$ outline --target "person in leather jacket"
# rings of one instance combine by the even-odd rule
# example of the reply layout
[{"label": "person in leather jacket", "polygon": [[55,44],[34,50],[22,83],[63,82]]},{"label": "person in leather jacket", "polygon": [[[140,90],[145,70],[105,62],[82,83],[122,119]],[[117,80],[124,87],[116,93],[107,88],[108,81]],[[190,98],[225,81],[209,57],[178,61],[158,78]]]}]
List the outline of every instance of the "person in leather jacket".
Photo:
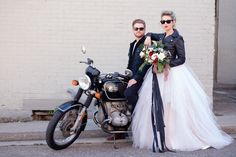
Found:
[{"label": "person in leather jacket", "polygon": [[[131,113],[132,113],[138,99],[138,92],[141,86],[145,75],[150,66],[151,65],[145,65],[143,69],[139,71],[140,66],[144,63],[144,60],[140,57],[140,53],[142,50],[144,45],[145,37],[145,31],[146,25],[144,20],[140,19],[135,19],[132,23],[132,28],[135,39],[130,45],[128,55],[129,56],[127,69],[131,70],[133,74],[132,78],[129,81],[127,87],[124,93],[125,96],[128,102],[128,106]],[[124,139],[126,136],[126,134],[120,133],[108,137],[107,140],[120,139]]]},{"label": "person in leather jacket", "polygon": [[161,18],[160,23],[165,33],[148,33],[146,38],[144,44],[148,46],[152,44],[151,40],[162,41],[165,50],[170,51],[172,57],[169,63],[165,65],[165,68],[163,72],[158,72],[156,64],[153,64],[153,67],[148,71],[142,84],[142,87],[139,91],[139,98],[136,104],[133,116],[132,117],[132,132],[133,146],[139,148],[146,148],[151,149],[155,152],[159,149],[160,153],[171,150],[178,151],[193,151],[201,149],[206,149],[212,147],[218,149],[225,147],[233,142],[233,138],[221,130],[218,126],[211,108],[212,103],[207,95],[198,79],[191,69],[185,63],[185,51],[183,38],[175,28],[176,21],[176,17],[173,11],[166,10],[161,13]]},{"label": "person in leather jacket", "polygon": [[133,21],[132,26],[133,32],[135,39],[132,43],[130,43],[129,51],[128,55],[129,57],[127,69],[129,69],[133,72],[133,76],[132,79],[129,80],[128,85],[124,93],[124,94],[127,99],[129,106],[130,111],[133,112],[133,110],[135,106],[138,99],[138,91],[142,85],[143,79],[146,73],[150,66],[151,65],[145,65],[143,69],[141,70],[139,69],[140,67],[144,62],[144,61],[140,56],[140,52],[142,51],[144,44],[145,38],[145,31],[146,25],[144,20],[140,19],[137,19]]},{"label": "person in leather jacket", "polygon": [[169,50],[171,54],[171,60],[169,64],[170,67],[174,67],[183,64],[185,61],[185,50],[183,37],[180,35],[176,29],[173,29],[173,33],[167,36],[167,32],[163,33],[157,34],[159,33],[147,33],[147,41],[147,42],[151,43],[148,40],[152,40],[159,41],[161,40],[164,45],[164,49]]}]

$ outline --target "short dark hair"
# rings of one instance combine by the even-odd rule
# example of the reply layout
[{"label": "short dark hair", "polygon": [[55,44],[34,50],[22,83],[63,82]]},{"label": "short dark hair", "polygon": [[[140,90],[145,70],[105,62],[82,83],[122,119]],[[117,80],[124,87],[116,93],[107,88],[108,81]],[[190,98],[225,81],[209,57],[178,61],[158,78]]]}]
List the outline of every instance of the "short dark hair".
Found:
[{"label": "short dark hair", "polygon": [[140,19],[136,19],[132,22],[132,26],[133,26],[137,23],[141,23],[145,26],[143,27],[146,28],[146,25],[144,20]]}]

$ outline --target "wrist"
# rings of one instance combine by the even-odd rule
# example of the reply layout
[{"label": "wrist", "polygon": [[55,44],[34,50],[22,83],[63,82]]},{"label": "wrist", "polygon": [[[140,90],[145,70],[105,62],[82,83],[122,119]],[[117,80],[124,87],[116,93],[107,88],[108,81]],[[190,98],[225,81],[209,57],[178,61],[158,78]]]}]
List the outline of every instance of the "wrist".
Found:
[{"label": "wrist", "polygon": [[170,68],[169,64],[165,64],[165,68]]}]

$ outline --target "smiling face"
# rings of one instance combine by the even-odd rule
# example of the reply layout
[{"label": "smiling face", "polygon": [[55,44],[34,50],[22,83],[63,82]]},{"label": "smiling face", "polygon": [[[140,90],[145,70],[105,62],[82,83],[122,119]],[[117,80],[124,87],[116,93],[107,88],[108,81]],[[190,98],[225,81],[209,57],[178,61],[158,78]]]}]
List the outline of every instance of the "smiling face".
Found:
[{"label": "smiling face", "polygon": [[162,28],[163,28],[165,32],[167,32],[171,30],[173,30],[174,26],[176,21],[171,18],[171,16],[165,15],[163,16],[162,17],[162,18],[160,22],[162,26]]}]

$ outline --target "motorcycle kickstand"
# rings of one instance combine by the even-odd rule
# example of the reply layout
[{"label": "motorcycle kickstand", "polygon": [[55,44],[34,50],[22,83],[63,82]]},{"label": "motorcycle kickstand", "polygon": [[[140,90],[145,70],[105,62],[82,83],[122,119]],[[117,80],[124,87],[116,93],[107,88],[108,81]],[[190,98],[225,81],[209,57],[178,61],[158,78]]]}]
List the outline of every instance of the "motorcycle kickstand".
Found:
[{"label": "motorcycle kickstand", "polygon": [[113,141],[113,148],[115,149],[119,149],[119,148],[116,144],[116,139],[114,134]]}]

